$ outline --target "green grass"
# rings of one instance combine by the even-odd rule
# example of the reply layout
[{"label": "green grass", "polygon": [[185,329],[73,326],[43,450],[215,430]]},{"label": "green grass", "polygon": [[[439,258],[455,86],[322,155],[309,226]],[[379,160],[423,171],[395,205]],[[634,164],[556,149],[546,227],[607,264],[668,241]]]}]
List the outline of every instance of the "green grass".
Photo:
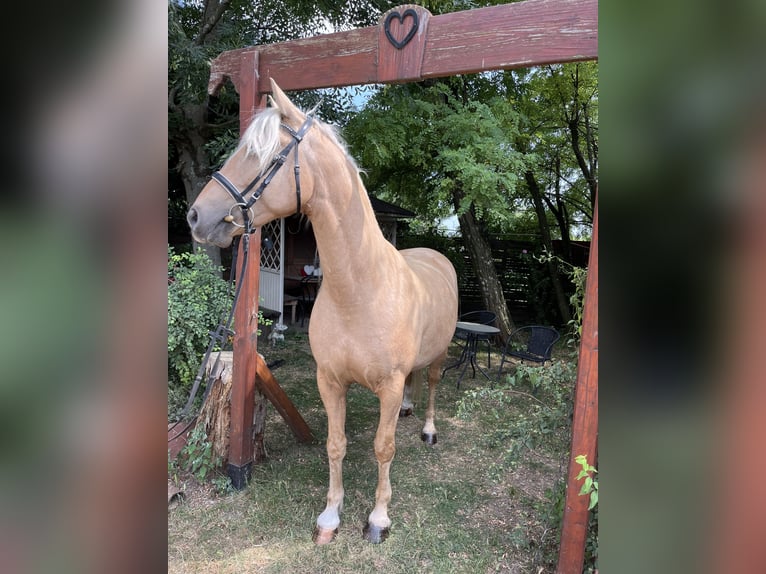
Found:
[{"label": "green grass", "polygon": [[[548,447],[528,452],[518,465],[504,466],[505,449],[490,440],[495,422],[483,412],[466,419],[457,418],[457,406],[466,391],[490,384],[482,378],[464,379],[460,390],[455,388],[456,372],[450,371],[437,392],[438,445],[430,449],[420,439],[425,406],[423,399],[411,417],[400,419],[397,431],[397,450],[391,472],[393,496],[388,512],[393,522],[388,541],[376,546],[362,540],[361,530],[374,503],[377,469],[372,446],[378,415],[377,397],[355,384],[348,395],[348,450],[344,465],[345,504],[339,533],[332,545],[317,547],[310,541],[315,519],[324,507],[328,478],[327,456],[325,451],[326,419],[314,380],[314,365],[305,335],[288,332],[285,345],[273,350],[264,344],[259,348],[268,360],[287,359],[274,373],[308,423],[316,439],[314,444],[298,445],[287,426],[270,406],[266,432],[267,462],[254,467],[250,485],[244,491],[218,495],[197,486],[186,476],[189,499],[168,513],[169,572],[358,573],[384,571],[388,573],[435,572],[439,573],[526,572],[549,571],[556,542],[550,528],[553,500],[546,490],[553,489],[563,474],[560,451]],[[523,411],[527,398],[519,396],[516,410]]]}]

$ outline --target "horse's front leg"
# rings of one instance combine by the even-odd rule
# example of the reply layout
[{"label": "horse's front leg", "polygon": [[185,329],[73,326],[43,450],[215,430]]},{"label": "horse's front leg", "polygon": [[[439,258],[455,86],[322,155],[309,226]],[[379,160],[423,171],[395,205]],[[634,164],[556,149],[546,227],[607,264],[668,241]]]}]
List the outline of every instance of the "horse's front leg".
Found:
[{"label": "horse's front leg", "polygon": [[347,442],[345,433],[346,397],[349,385],[336,379],[318,369],[317,374],[318,387],[328,418],[328,426],[327,449],[329,465],[329,485],[326,508],[317,519],[313,539],[316,544],[326,544],[333,541],[339,527],[344,495],[342,472],[342,465],[346,452],[346,446]]},{"label": "horse's front leg", "polygon": [[380,419],[374,443],[375,454],[378,462],[378,483],[376,491],[376,504],[363,531],[364,538],[372,543],[381,543],[386,539],[389,533],[391,522],[388,516],[388,505],[390,501],[392,492],[389,475],[391,463],[395,453],[395,435],[402,398],[404,382],[404,375],[395,375],[388,385],[383,385],[377,394],[380,402]]}]

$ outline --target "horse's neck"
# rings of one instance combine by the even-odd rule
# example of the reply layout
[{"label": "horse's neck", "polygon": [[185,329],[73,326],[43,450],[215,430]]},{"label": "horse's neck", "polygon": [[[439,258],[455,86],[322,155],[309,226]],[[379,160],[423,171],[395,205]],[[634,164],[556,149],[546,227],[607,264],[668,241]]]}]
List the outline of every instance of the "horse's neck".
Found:
[{"label": "horse's neck", "polygon": [[316,190],[321,198],[310,215],[317,243],[323,275],[323,288],[330,290],[345,301],[349,301],[369,288],[370,283],[379,282],[379,275],[386,270],[385,264],[395,250],[384,237],[377,222],[362,182],[353,166],[348,165],[341,172],[335,170],[331,178],[322,178],[322,188]]}]

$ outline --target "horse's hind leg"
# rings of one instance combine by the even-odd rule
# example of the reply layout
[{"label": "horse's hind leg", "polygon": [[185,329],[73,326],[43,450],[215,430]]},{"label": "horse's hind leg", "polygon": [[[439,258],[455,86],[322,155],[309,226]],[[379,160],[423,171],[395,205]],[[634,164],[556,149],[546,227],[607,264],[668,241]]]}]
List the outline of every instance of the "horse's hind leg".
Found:
[{"label": "horse's hind leg", "polygon": [[347,439],[345,433],[346,399],[348,384],[338,381],[319,370],[317,370],[317,382],[321,397],[328,416],[328,428],[327,449],[329,465],[330,477],[326,508],[317,519],[313,539],[316,544],[325,544],[333,541],[339,526],[344,494],[342,475],[342,465],[346,452]]},{"label": "horse's hind leg", "polygon": [[425,414],[425,423],[421,434],[421,438],[427,445],[435,445],[437,442],[437,434],[434,422],[435,414],[435,400],[436,388],[440,378],[440,372],[443,362],[446,357],[446,354],[438,360],[434,361],[428,368],[428,386],[429,390],[427,407]]},{"label": "horse's hind leg", "polygon": [[413,374],[412,372],[406,377],[402,403],[400,408],[399,417],[406,417],[411,415],[413,411]]}]

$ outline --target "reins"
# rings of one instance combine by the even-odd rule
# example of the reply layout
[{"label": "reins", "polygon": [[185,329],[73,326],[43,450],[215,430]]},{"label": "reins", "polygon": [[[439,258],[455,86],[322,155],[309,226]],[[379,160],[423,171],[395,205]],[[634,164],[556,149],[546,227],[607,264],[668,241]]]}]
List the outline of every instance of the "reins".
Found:
[{"label": "reins", "polygon": [[[220,359],[220,356],[234,332],[231,327],[239,298],[249,259],[250,236],[255,232],[252,222],[252,207],[256,203],[279,170],[284,164],[291,151],[295,148],[294,161],[294,175],[296,187],[296,211],[300,214],[301,202],[300,169],[298,151],[298,146],[313,123],[313,118],[310,114],[297,132],[283,122],[280,126],[290,134],[292,139],[272,160],[268,168],[252,180],[242,192],[225,176],[218,171],[212,174],[212,179],[216,180],[236,201],[223,220],[245,229],[242,238],[242,268],[237,279],[232,303],[227,319],[221,321],[214,331],[210,331],[210,340],[191,390],[189,398],[180,416],[181,421],[190,413],[195,397],[207,369],[207,365],[217,343],[220,347],[206,384],[203,403],[210,390],[210,380]],[[233,252],[232,271],[230,277],[229,290],[235,281],[238,246],[234,245]],[[237,224],[231,213],[236,206],[241,208],[244,221],[244,225]],[[257,186],[249,200],[243,197]]]}]

